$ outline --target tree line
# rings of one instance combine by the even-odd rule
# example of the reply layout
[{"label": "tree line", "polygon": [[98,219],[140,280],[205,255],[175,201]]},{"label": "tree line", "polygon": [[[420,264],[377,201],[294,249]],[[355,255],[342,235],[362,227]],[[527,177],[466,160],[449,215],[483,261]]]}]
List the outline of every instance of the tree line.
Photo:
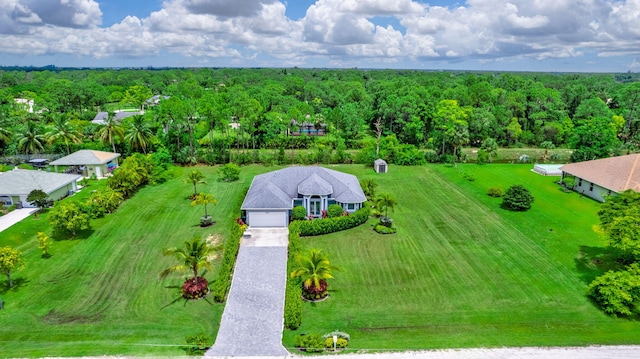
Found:
[{"label": "tree line", "polygon": [[[267,155],[272,161],[283,161],[285,150],[294,161],[297,149],[312,149],[320,157],[329,152],[336,163],[354,160],[345,150],[365,150],[364,158],[396,155],[403,164],[419,163],[426,160],[464,160],[463,146],[483,147],[484,153],[494,153],[495,146],[512,147],[573,148],[572,161],[581,161],[637,151],[640,146],[640,128],[637,112],[640,101],[640,83],[634,74],[611,74],[440,72],[410,70],[252,69],[193,69],[133,70],[100,69],[64,70],[0,69],[0,155],[51,153],[69,153],[80,148],[120,152],[126,155],[167,149],[176,163],[262,162]],[[305,135],[305,128],[322,129],[323,136]],[[108,112],[102,121],[92,122],[98,112]],[[25,101],[34,101],[31,108]]]}]

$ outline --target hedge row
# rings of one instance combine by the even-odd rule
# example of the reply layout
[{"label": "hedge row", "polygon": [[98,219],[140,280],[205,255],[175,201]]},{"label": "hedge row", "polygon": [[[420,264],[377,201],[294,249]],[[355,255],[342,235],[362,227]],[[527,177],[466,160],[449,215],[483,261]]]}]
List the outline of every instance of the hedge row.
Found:
[{"label": "hedge row", "polygon": [[[246,224],[242,224],[235,218],[230,235],[226,242],[223,254],[222,263],[215,279],[212,291],[216,302],[224,302],[231,286],[232,275],[240,245],[240,240],[247,226]],[[235,205],[238,213],[240,210],[241,204],[248,190],[248,186],[239,197],[239,202]]]},{"label": "hedge row", "polygon": [[[287,280],[285,301],[284,314],[284,323],[285,327],[292,330],[296,330],[301,325],[302,313],[302,286],[299,278],[292,278],[288,275]],[[301,242],[299,232],[299,226],[301,222],[292,222],[289,227],[289,251],[287,267],[287,273],[291,273],[294,269],[295,265],[294,259],[301,250]]]},{"label": "hedge row", "polygon": [[338,217],[304,221],[300,221],[299,228],[301,236],[311,236],[327,234],[352,228],[360,225],[364,223],[368,220],[370,213],[370,207],[365,205],[364,207],[347,216],[342,216]]}]

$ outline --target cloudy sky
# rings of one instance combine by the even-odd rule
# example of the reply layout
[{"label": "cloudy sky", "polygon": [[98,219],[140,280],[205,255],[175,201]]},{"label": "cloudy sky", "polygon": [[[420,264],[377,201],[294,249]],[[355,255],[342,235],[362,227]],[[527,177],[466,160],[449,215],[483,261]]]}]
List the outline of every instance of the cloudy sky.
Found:
[{"label": "cloudy sky", "polygon": [[0,65],[119,67],[183,67],[327,67],[550,71],[640,71],[640,0],[475,0],[457,1],[435,0],[50,0],[0,0]]}]

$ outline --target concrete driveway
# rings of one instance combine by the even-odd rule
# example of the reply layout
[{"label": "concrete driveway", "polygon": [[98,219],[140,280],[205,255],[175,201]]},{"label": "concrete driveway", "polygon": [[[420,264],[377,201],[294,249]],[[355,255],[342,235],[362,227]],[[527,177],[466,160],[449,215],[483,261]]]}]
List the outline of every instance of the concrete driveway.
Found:
[{"label": "concrete driveway", "polygon": [[0,232],[1,232],[26,218],[34,212],[38,210],[37,208],[23,208],[21,209],[17,209],[7,214],[0,217]]},{"label": "concrete driveway", "polygon": [[207,352],[205,356],[232,357],[245,356],[249,357],[264,356],[285,356],[289,354],[282,344],[284,302],[287,272],[288,232],[287,228],[259,228],[250,230],[251,236],[242,238],[231,287],[216,340],[212,348]]}]

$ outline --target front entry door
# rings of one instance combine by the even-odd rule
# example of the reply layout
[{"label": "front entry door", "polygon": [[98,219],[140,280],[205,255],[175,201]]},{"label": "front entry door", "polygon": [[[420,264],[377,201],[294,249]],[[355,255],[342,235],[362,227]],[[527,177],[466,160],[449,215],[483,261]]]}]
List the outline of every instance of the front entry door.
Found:
[{"label": "front entry door", "polygon": [[321,199],[319,198],[311,198],[310,201],[310,214],[314,216],[320,216],[321,214]]}]

